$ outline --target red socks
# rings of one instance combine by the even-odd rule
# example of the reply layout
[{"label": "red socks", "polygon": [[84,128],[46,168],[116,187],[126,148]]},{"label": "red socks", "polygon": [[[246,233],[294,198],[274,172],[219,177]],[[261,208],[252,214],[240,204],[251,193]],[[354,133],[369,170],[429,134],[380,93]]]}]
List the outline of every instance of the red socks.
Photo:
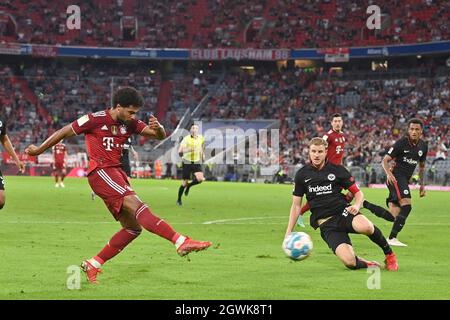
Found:
[{"label": "red socks", "polygon": [[[179,233],[175,232],[171,226],[155,215],[151,213],[151,212],[147,205],[143,204],[136,210],[135,215],[136,219],[141,226],[147,230],[164,238],[170,241],[174,244],[177,244],[177,240],[180,238],[179,242],[185,241],[183,236],[181,239]],[[102,250],[92,259],[90,261],[94,266],[98,268],[119,253],[142,232],[138,230],[121,229],[120,231],[116,233]]]},{"label": "red socks", "polygon": [[140,230],[134,230],[122,229],[116,233],[102,250],[94,258],[98,263],[102,264],[115,256],[120,252],[132,241],[137,237],[138,237],[141,232]]},{"label": "red socks", "polygon": [[147,230],[164,238],[170,241],[175,244],[180,234],[173,230],[173,228],[162,219],[152,213],[146,204],[143,203],[136,211],[135,214],[136,219],[141,226]]},{"label": "red socks", "polygon": [[310,209],[308,201],[301,209],[301,213],[300,214],[302,215]]}]

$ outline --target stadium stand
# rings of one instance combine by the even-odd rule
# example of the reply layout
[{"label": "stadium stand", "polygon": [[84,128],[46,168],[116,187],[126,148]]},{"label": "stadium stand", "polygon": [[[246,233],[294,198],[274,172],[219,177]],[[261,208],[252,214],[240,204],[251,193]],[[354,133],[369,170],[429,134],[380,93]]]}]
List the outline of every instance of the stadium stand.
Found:
[{"label": "stadium stand", "polygon": [[382,12],[382,30],[375,32],[364,28],[368,16],[365,11],[368,3],[360,0],[347,1],[343,0],[304,1],[284,0],[260,0],[249,3],[236,0],[223,1],[213,0],[153,1],[136,0],[132,1],[115,0],[85,1],[79,6],[83,14],[83,28],[79,30],[68,30],[65,23],[67,18],[66,9],[73,2],[68,0],[53,2],[42,0],[9,0],[0,2],[0,13],[4,18],[0,24],[0,41],[25,43],[94,46],[154,48],[158,47],[175,48],[199,48],[222,47],[247,48],[287,48],[348,46],[360,46],[440,41],[449,39],[450,4],[444,0],[412,0],[407,2],[384,0],[376,1]]}]

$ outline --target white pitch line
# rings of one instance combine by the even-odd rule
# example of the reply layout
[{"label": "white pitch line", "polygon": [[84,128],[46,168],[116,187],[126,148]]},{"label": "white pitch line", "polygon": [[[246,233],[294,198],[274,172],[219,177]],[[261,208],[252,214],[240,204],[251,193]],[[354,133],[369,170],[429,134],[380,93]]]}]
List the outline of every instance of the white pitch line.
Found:
[{"label": "white pitch line", "polygon": [[287,216],[280,217],[282,216],[278,216],[274,217],[250,217],[242,218],[228,219],[216,220],[203,222],[202,224],[207,224],[205,225],[214,224],[219,224],[219,223],[223,224],[227,222],[238,221],[256,220],[273,219],[285,219],[286,217]]},{"label": "white pitch line", "polygon": [[[251,221],[254,220],[285,219],[287,217],[275,216],[277,217],[250,217],[230,219],[215,220],[211,221],[199,222],[171,222],[171,224],[176,225],[210,225],[214,224],[221,225],[286,225],[285,221],[279,222]],[[111,221],[90,221],[92,222],[84,221],[4,221],[0,220],[0,224],[51,224],[56,225],[60,224],[73,225],[96,225],[100,224],[104,225],[109,224],[117,224],[117,222]],[[408,225],[413,226],[450,226],[450,223],[434,222],[422,222],[420,223],[408,223]],[[305,219],[304,223],[309,224],[308,219]]]}]

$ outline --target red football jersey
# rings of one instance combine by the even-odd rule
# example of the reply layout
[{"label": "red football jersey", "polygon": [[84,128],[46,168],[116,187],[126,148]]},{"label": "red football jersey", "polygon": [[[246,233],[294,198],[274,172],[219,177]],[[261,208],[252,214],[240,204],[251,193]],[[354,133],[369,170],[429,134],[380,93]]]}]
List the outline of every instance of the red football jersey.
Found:
[{"label": "red football jersey", "polygon": [[333,130],[329,130],[322,138],[328,142],[328,148],[327,157],[328,161],[336,165],[343,165],[343,158],[345,143],[345,138],[343,132],[337,132]]},{"label": "red football jersey", "polygon": [[54,160],[55,165],[63,165],[65,162],[65,154],[67,149],[66,148],[65,144],[61,143],[55,144],[52,148]]},{"label": "red football jersey", "polygon": [[88,174],[97,168],[104,168],[108,167],[121,166],[121,157],[123,146],[132,134],[140,134],[147,126],[144,122],[137,120],[132,121],[130,124],[126,125],[113,119],[107,110],[85,115],[75,121],[71,125],[76,135],[85,134],[85,139],[89,161]]}]

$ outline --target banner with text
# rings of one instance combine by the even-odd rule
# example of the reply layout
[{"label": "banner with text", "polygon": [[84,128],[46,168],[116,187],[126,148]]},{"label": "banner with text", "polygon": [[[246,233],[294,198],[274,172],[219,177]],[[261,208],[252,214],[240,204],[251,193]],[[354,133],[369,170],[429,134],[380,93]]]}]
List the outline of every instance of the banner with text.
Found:
[{"label": "banner with text", "polygon": [[281,60],[285,60],[290,58],[290,50],[286,49],[190,49],[190,59],[195,60],[261,60],[270,61]]}]

